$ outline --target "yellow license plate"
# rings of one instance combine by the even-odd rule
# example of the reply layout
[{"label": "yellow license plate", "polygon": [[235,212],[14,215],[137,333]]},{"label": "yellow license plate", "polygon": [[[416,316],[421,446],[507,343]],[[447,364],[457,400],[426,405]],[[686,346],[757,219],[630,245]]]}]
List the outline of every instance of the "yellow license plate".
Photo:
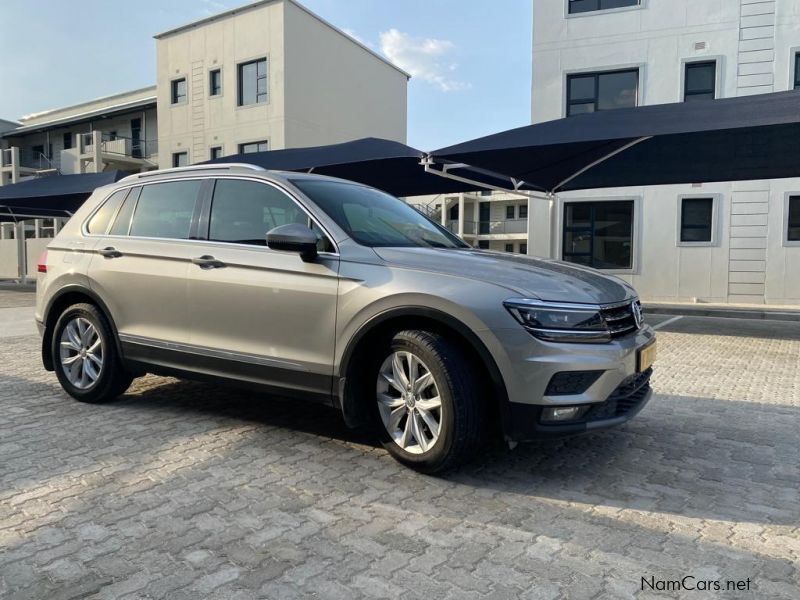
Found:
[{"label": "yellow license plate", "polygon": [[638,359],[638,372],[643,372],[652,366],[656,358],[657,350],[657,345],[654,340],[651,344],[639,350]]}]

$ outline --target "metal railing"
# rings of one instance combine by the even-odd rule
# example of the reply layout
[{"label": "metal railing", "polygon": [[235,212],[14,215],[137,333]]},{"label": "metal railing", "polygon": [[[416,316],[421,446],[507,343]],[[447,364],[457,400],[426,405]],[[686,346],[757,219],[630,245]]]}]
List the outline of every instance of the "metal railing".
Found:
[{"label": "metal railing", "polygon": [[[19,148],[19,158],[18,167],[22,168],[31,169],[38,171],[59,170],[60,166],[60,158],[53,157],[49,158],[44,153],[25,148]],[[0,150],[0,166],[11,166],[13,161],[13,148]]]},{"label": "metal railing", "polygon": [[528,218],[523,219],[512,219],[497,221],[484,221],[479,223],[478,234],[481,235],[508,234],[525,234],[528,230]]},{"label": "metal railing", "polygon": [[[107,154],[114,154],[127,157],[145,159],[149,159],[157,155],[158,151],[158,144],[157,140],[146,140],[114,135],[104,132],[100,135],[100,151]],[[84,152],[88,154],[94,152],[94,138],[93,133],[80,134],[80,142]]]}]

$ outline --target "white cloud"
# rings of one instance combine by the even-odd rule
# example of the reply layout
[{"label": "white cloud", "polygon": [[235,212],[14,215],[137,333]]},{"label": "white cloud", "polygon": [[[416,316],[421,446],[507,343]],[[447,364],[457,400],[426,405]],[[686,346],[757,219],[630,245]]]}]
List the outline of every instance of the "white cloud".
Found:
[{"label": "white cloud", "polygon": [[442,91],[446,92],[463,90],[472,87],[469,83],[453,79],[448,75],[457,69],[457,64],[447,62],[447,55],[456,47],[451,41],[431,38],[417,38],[396,29],[391,29],[380,34],[380,40],[381,50],[387,58],[413,76],[438,87]]}]

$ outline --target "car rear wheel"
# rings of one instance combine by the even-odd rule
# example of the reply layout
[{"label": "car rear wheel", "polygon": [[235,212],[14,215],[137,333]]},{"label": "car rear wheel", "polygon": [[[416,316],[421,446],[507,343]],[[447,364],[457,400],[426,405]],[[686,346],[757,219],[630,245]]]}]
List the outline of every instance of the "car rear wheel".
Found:
[{"label": "car rear wheel", "polygon": [[408,330],[396,333],[377,370],[375,391],[378,427],[383,444],[392,455],[402,463],[427,473],[439,472],[456,466],[469,458],[479,443],[480,435],[480,395],[468,360],[458,346],[442,335],[428,331]]},{"label": "car rear wheel", "polygon": [[126,391],[132,381],[132,376],[124,370],[117,352],[112,330],[105,316],[93,304],[81,303],[69,307],[60,316],[56,323],[53,335],[51,351],[56,374],[63,389],[74,398],[83,402],[98,403],[114,399]]}]

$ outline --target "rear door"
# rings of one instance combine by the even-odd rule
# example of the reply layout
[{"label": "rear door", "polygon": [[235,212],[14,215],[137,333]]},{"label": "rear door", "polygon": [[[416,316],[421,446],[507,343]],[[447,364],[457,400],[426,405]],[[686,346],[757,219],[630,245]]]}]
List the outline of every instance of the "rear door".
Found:
[{"label": "rear door", "polygon": [[[283,190],[268,182],[243,178],[219,178],[210,192],[201,219],[199,237],[208,238],[196,252],[195,263],[189,267],[189,313],[193,351],[203,357],[205,369],[214,373],[297,391],[304,394],[330,396],[334,348],[339,259],[326,235],[297,202]],[[266,245],[266,231],[287,223],[303,223],[317,229],[321,236],[319,257],[314,262],[304,262],[298,254],[271,250]]]},{"label": "rear door", "polygon": [[153,355],[153,348],[167,348],[173,343],[183,343],[189,340],[188,297],[188,273],[191,259],[197,252],[192,239],[196,230],[200,206],[200,192],[206,180],[200,178],[157,183],[131,188],[104,233],[89,231],[90,235],[101,235],[89,267],[89,276],[92,287],[106,303],[117,328],[127,358],[146,359]]}]

